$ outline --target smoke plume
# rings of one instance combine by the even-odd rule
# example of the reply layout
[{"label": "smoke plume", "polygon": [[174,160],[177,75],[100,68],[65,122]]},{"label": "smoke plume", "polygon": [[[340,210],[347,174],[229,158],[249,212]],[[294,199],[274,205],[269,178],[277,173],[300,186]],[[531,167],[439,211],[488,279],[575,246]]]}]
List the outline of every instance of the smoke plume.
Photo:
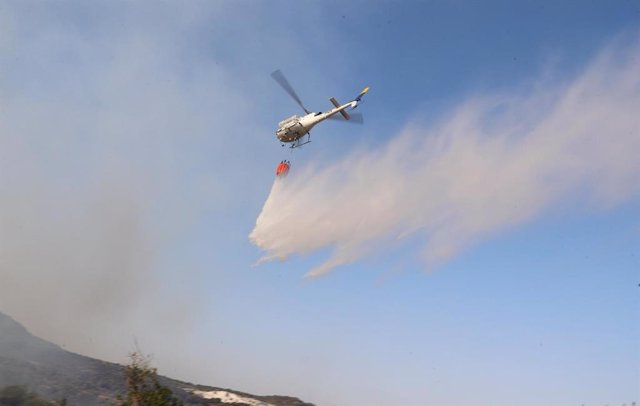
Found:
[{"label": "smoke plume", "polygon": [[[182,237],[200,213],[212,211],[217,196],[224,193],[212,175],[208,167],[194,175],[191,165],[198,165],[205,160],[203,151],[210,120],[224,122],[233,113],[219,108],[221,102],[240,110],[232,92],[224,84],[224,69],[211,67],[208,60],[187,73],[192,82],[184,83],[184,65],[172,66],[184,38],[171,36],[179,27],[191,25],[192,17],[158,6],[149,11],[158,13],[158,24],[125,24],[126,30],[111,24],[109,18],[95,21],[96,31],[90,34],[73,24],[75,13],[53,13],[32,14],[32,8],[11,7],[3,17],[8,23],[0,26],[0,69],[4,72],[0,81],[0,309],[26,325],[33,333],[75,351],[112,360],[124,360],[136,336],[148,352],[165,345],[186,340],[181,332],[193,324],[198,303],[194,288],[188,291],[172,281],[184,278],[176,267],[167,266],[174,241]],[[125,17],[136,9],[108,9]],[[178,44],[169,46],[163,32]]]},{"label": "smoke plume", "polygon": [[618,45],[605,50],[576,77],[562,83],[541,80],[511,93],[474,98],[461,105],[448,118],[433,127],[412,123],[381,148],[355,152],[344,159],[324,167],[307,168],[283,181],[276,181],[250,236],[251,241],[266,252],[263,260],[280,259],[329,247],[334,251],[327,260],[310,271],[309,276],[323,275],[336,267],[356,261],[392,239],[416,235],[426,237],[423,256],[429,268],[445,261],[477,241],[533,219],[552,209],[572,204],[592,210],[610,208],[637,196],[640,191],[640,118],[640,53],[637,44],[632,47]]}]

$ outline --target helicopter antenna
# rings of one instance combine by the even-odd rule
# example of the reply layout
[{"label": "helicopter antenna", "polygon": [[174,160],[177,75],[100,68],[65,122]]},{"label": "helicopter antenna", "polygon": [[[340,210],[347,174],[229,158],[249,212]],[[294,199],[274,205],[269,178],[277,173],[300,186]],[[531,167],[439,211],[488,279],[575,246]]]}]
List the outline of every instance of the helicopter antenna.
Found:
[{"label": "helicopter antenna", "polygon": [[272,78],[290,95],[305,112],[305,113],[309,114],[311,112],[305,108],[301,100],[298,96],[293,88],[288,81],[284,75],[279,69],[271,73]]}]

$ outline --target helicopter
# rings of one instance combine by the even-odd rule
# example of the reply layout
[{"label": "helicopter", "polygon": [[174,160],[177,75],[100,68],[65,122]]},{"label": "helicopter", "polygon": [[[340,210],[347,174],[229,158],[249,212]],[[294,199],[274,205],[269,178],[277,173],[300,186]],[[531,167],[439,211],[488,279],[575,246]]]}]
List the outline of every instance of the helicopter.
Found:
[{"label": "helicopter", "polygon": [[356,98],[342,105],[333,97],[329,99],[334,108],[325,112],[312,112],[306,109],[302,102],[284,75],[279,69],[271,73],[272,78],[286,91],[303,110],[306,114],[303,116],[293,115],[278,123],[276,134],[277,139],[282,142],[283,148],[287,143],[291,143],[290,148],[296,148],[311,142],[310,137],[310,130],[319,123],[327,119],[341,120],[359,124],[363,123],[362,115],[357,113],[348,114],[347,109],[354,110],[359,104],[363,96],[369,91],[369,87],[365,87]]}]

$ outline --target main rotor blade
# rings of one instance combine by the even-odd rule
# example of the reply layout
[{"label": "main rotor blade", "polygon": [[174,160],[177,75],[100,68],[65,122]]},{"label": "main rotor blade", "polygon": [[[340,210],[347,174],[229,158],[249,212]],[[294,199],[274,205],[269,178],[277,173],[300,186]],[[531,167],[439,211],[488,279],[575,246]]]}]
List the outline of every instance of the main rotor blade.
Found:
[{"label": "main rotor blade", "polygon": [[286,78],[280,70],[277,70],[271,73],[272,78],[296,101],[304,111],[308,114],[310,113],[304,106],[301,100],[296,93],[293,88],[289,83]]},{"label": "main rotor blade", "polygon": [[362,113],[349,113],[350,115],[350,119],[346,120],[342,115],[338,114],[329,117],[330,120],[356,124],[363,124],[363,117]]}]

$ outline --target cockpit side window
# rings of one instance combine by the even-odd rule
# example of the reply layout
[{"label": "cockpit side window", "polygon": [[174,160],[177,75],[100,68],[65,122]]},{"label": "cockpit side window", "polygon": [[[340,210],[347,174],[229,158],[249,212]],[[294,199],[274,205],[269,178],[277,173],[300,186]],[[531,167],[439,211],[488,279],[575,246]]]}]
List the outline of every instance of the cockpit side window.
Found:
[{"label": "cockpit side window", "polygon": [[294,115],[284,120],[279,123],[279,127],[285,126],[286,125],[299,118],[298,117]]}]

